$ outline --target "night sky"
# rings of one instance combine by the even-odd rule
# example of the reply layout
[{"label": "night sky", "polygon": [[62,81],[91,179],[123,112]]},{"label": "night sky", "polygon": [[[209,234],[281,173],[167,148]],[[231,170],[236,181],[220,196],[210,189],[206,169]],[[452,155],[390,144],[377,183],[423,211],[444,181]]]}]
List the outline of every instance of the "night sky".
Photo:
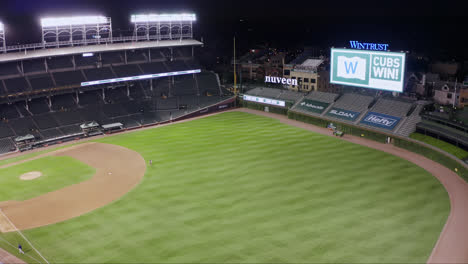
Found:
[{"label": "night sky", "polygon": [[324,48],[332,46],[339,47],[348,46],[348,40],[357,40],[365,42],[389,43],[392,50],[405,50],[425,53],[426,55],[446,59],[467,59],[466,42],[462,41],[467,35],[466,27],[468,23],[466,11],[461,5],[463,1],[410,1],[333,1],[329,0],[317,1],[295,1],[291,0],[271,1],[239,0],[235,1],[155,0],[115,0],[111,1],[69,0],[0,0],[0,20],[6,25],[8,45],[40,42],[40,29],[39,18],[46,16],[60,16],[90,14],[103,15],[112,17],[114,31],[119,31],[123,34],[127,34],[131,31],[130,15],[134,13],[153,12],[193,12],[197,14],[195,33],[197,38],[203,37],[207,47],[215,47],[218,52],[228,52],[232,47],[232,39],[235,34],[240,49],[249,49],[261,44],[282,48],[313,46]]}]

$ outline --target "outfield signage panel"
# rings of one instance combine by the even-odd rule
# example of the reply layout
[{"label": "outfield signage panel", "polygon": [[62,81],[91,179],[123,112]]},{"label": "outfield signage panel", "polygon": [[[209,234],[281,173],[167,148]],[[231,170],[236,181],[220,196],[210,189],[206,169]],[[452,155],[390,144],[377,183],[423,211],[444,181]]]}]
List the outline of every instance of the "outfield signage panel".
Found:
[{"label": "outfield signage panel", "polygon": [[369,112],[361,121],[361,123],[372,126],[386,129],[393,130],[399,122],[401,118],[392,116],[374,112]]},{"label": "outfield signage panel", "polygon": [[351,121],[355,121],[358,117],[360,113],[348,110],[346,110],[339,108],[333,108],[325,115],[329,116],[346,120]]},{"label": "outfield signage panel", "polygon": [[174,72],[170,72],[154,74],[150,74],[134,76],[124,77],[120,78],[116,78],[101,80],[91,81],[87,82],[83,82],[82,81],[81,86],[87,86],[112,83],[118,82],[129,81],[140,80],[156,78],[181,75],[199,73],[202,71],[200,69],[196,69],[194,70],[178,71]]},{"label": "outfield signage panel", "polygon": [[285,107],[286,104],[285,101],[260,97],[248,95],[243,95],[243,100],[249,101],[266,104],[277,106]]},{"label": "outfield signage panel", "polygon": [[323,113],[326,108],[328,107],[329,103],[326,103],[312,100],[308,99],[303,99],[297,106],[297,108],[310,112],[319,113]]},{"label": "outfield signage panel", "polygon": [[405,58],[405,53],[384,52],[361,50],[337,49],[331,49],[331,56],[330,79],[330,83],[377,89],[389,91],[402,92],[404,84]]}]

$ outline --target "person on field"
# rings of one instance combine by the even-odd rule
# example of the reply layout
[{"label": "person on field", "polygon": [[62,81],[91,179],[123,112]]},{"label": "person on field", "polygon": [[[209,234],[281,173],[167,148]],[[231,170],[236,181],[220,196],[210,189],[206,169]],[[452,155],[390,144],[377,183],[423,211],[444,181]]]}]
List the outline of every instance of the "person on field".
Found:
[{"label": "person on field", "polygon": [[22,248],[22,245],[20,244],[18,244],[19,253],[24,254],[24,252]]},{"label": "person on field", "polygon": [[152,160],[150,158],[149,164],[152,165]]}]

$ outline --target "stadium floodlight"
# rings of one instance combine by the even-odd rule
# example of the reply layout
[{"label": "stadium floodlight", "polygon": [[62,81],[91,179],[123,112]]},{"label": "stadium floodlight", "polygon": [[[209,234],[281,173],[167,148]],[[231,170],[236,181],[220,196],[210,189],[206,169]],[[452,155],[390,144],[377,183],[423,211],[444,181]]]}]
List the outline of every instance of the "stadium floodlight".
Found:
[{"label": "stadium floodlight", "polygon": [[61,45],[81,45],[91,43],[112,42],[112,26],[110,17],[100,16],[72,16],[68,17],[51,17],[41,18],[42,34],[42,38],[44,47],[58,47]]},{"label": "stadium floodlight", "polygon": [[5,37],[4,26],[2,22],[0,22],[0,51],[6,52],[6,46]]},{"label": "stadium floodlight", "polygon": [[177,14],[135,14],[131,16],[131,22],[135,25],[134,34],[136,40],[142,39],[145,40],[159,40],[168,39],[175,40],[173,39],[193,38],[193,22],[196,21],[196,15],[191,13],[179,13]]},{"label": "stadium floodlight", "polygon": [[42,27],[52,27],[63,26],[84,25],[88,25],[103,24],[108,22],[108,18],[103,16],[76,16],[74,17],[63,17],[47,18],[43,18],[41,19],[41,23]]},{"label": "stadium floodlight", "polygon": [[157,22],[169,22],[192,21],[190,22],[196,21],[196,15],[194,14],[187,14],[181,13],[183,14],[142,14],[132,15],[131,18],[131,22],[134,23]]}]

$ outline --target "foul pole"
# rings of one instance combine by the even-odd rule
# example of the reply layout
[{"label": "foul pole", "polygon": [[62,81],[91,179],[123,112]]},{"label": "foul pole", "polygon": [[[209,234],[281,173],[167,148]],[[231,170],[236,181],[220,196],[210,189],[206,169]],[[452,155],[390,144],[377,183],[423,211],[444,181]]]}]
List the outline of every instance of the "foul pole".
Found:
[{"label": "foul pole", "polygon": [[237,86],[236,69],[236,47],[235,36],[233,42],[234,43],[233,47],[234,63],[234,92],[236,96],[237,94]]}]

